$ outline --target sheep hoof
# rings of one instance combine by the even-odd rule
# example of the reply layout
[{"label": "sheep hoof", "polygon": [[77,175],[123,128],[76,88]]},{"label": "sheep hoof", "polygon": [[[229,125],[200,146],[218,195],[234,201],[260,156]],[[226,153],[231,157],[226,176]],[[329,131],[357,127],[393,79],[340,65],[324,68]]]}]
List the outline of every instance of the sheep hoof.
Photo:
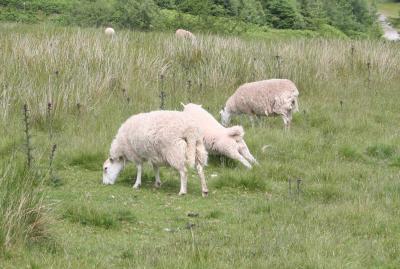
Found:
[{"label": "sheep hoof", "polygon": [[133,189],[137,189],[136,190],[140,189],[140,184],[136,185],[136,183],[133,187]]},{"label": "sheep hoof", "polygon": [[160,188],[161,186],[161,182],[155,182],[154,187],[156,188]]},{"label": "sheep hoof", "polygon": [[177,195],[182,196],[186,195],[186,192],[178,192],[180,193]]},{"label": "sheep hoof", "polygon": [[204,197],[204,198],[208,196],[208,191],[203,191],[202,193],[202,197]]}]

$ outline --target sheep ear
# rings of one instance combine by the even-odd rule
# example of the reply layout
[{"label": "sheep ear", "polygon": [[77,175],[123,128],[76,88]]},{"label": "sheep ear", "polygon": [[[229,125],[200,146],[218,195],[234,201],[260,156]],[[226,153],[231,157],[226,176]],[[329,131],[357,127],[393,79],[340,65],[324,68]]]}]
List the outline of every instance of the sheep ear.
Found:
[{"label": "sheep ear", "polygon": [[118,160],[119,158],[119,161],[123,161],[123,156],[119,156]]},{"label": "sheep ear", "polygon": [[110,157],[109,159],[112,164],[114,161],[114,159]]}]

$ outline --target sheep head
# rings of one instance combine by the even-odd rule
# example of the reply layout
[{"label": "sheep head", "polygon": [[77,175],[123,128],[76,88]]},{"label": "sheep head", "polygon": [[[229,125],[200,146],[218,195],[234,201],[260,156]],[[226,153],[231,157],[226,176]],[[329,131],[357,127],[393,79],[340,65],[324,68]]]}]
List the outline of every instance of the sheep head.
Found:
[{"label": "sheep head", "polygon": [[118,176],[124,165],[124,161],[122,157],[118,158],[112,158],[110,157],[104,162],[103,167],[103,184],[109,185],[110,184],[114,184]]}]

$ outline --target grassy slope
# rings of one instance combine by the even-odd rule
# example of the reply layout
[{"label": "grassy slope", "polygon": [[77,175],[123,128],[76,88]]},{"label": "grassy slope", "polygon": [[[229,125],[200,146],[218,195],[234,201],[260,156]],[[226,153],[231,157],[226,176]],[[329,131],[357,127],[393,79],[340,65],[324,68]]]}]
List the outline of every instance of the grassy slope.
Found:
[{"label": "grassy slope", "polygon": [[379,12],[383,14],[388,17],[393,26],[398,30],[400,30],[400,3],[398,2],[396,3],[390,2],[379,3],[378,8]]},{"label": "grassy slope", "polygon": [[[1,162],[14,148],[23,159],[20,107],[25,102],[31,107],[35,155],[46,166],[50,143],[58,143],[55,174],[63,185],[47,187],[46,201],[48,205],[49,230],[53,238],[48,244],[12,249],[1,263],[6,268],[21,268],[27,265],[48,268],[167,268],[233,268],[292,268],[299,267],[322,268],[358,268],[375,267],[394,268],[400,263],[399,234],[400,185],[397,179],[400,165],[398,126],[399,57],[397,44],[363,41],[290,40],[270,42],[210,36],[201,37],[202,43],[197,50],[178,42],[169,34],[120,32],[114,41],[106,40],[100,30],[52,28],[47,26],[29,27],[5,24],[0,26],[2,31],[0,63],[9,67],[0,71],[0,81],[3,91],[0,103],[2,110],[0,126],[5,132],[0,141]],[[291,132],[284,133],[280,119],[263,119],[256,128],[250,128],[246,117],[237,118],[246,128],[246,141],[261,165],[250,171],[233,162],[213,158],[206,172],[210,191],[209,199],[201,198],[198,179],[192,174],[187,197],[177,197],[179,185],[177,173],[168,168],[162,170],[163,187],[159,190],[152,189],[153,175],[150,168],[146,168],[145,183],[140,191],[131,190],[131,182],[136,169],[129,167],[114,187],[100,185],[101,167],[112,138],[123,119],[136,112],[155,109],[159,106],[160,72],[164,70],[166,79],[163,84],[169,109],[179,108],[179,102],[189,100],[202,104],[215,114],[232,91],[242,82],[278,76],[274,55],[283,55],[281,74],[295,81],[300,89],[301,113],[296,114]],[[54,106],[52,142],[48,139],[49,122],[46,118],[46,106],[50,99]],[[288,178],[303,178],[301,194],[289,194]],[[368,88],[366,61],[372,62],[371,81]],[[350,48],[353,44],[356,49],[351,67]],[[190,210],[200,215],[193,218],[186,216]],[[264,152],[260,149],[265,145],[272,145]],[[196,224],[192,229],[187,229],[188,223]],[[188,78],[192,86],[188,89]]]},{"label": "grassy slope", "polygon": [[394,17],[398,17],[400,12],[400,3],[380,3],[378,6],[379,11],[385,15],[387,16]]}]

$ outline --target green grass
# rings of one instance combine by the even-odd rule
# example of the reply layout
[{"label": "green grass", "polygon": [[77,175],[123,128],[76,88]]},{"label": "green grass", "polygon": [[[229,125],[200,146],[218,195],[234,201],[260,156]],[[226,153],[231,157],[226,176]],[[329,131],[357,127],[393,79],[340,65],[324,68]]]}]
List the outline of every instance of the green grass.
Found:
[{"label": "green grass", "polygon": [[387,16],[396,18],[399,17],[400,11],[400,3],[388,2],[384,2],[386,3],[379,3],[378,6],[378,10],[382,13]]},{"label": "green grass", "polygon": [[88,207],[83,201],[82,203],[76,204],[68,205],[65,211],[62,216],[63,219],[66,219],[74,223],[78,223],[85,226],[93,226],[102,227],[106,229],[119,228],[120,222],[124,221],[133,222],[135,218],[131,211],[125,210],[121,210],[112,214],[107,211],[100,210],[93,208]]},{"label": "green grass", "polygon": [[[365,40],[286,39],[272,41],[213,36],[199,36],[199,46],[194,48],[175,39],[172,34],[119,31],[113,40],[105,38],[101,29],[59,28],[46,25],[29,26],[14,24],[0,24],[1,37],[0,71],[0,162],[5,166],[24,162],[24,138],[21,108],[25,102],[30,109],[33,154],[38,173],[35,178],[44,192],[40,218],[45,235],[42,240],[24,232],[28,226],[18,226],[16,221],[9,222],[16,233],[12,244],[2,245],[1,267],[9,268],[396,268],[400,262],[400,229],[398,223],[400,208],[398,108],[400,57],[396,43]],[[207,199],[201,197],[199,180],[193,170],[189,177],[188,195],[180,198],[178,173],[170,168],[161,168],[162,187],[155,190],[153,170],[145,166],[141,190],[132,190],[132,183],[137,171],[132,164],[123,171],[114,186],[101,185],[101,167],[117,129],[126,118],[134,113],[159,109],[160,73],[164,75],[163,87],[167,109],[181,109],[180,102],[192,101],[201,104],[215,115],[235,88],[243,82],[275,77],[279,74],[275,55],[282,55],[281,76],[292,79],[300,89],[300,113],[295,114],[291,132],[285,132],[280,118],[259,119],[253,129],[247,117],[234,117],[233,124],[243,124],[246,132],[245,141],[260,164],[249,171],[236,162],[224,158],[212,157],[205,171],[210,193]],[[57,144],[53,172],[62,184],[46,184],[51,144]],[[12,184],[23,176],[10,177],[8,188],[0,188],[0,199],[13,192]],[[48,101],[54,105],[51,114],[47,111]],[[4,242],[4,224],[0,233],[0,242]],[[370,78],[366,63],[371,62]],[[189,212],[195,212],[196,217],[187,216]]]},{"label": "green grass", "polygon": [[399,30],[400,28],[400,2],[393,2],[387,1],[389,2],[384,2],[379,4],[378,6],[379,12],[380,12],[388,17],[390,22],[393,26],[395,28]]}]

